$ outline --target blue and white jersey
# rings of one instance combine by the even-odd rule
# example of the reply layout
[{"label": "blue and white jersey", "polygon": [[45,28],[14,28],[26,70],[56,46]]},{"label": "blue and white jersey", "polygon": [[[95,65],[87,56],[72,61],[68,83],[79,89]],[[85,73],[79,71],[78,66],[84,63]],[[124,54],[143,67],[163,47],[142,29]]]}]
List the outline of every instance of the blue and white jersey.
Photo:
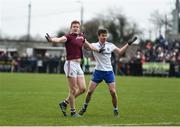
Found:
[{"label": "blue and white jersey", "polygon": [[[107,71],[112,71],[113,69],[111,63],[111,54],[114,50],[115,49],[118,47],[116,46],[112,43],[108,42],[103,43],[105,44],[104,50],[105,49],[102,53],[100,53],[93,51],[93,54],[95,59],[97,63],[95,68],[96,70]],[[99,49],[103,46],[98,42],[96,43],[92,43],[92,44],[95,48]]]}]

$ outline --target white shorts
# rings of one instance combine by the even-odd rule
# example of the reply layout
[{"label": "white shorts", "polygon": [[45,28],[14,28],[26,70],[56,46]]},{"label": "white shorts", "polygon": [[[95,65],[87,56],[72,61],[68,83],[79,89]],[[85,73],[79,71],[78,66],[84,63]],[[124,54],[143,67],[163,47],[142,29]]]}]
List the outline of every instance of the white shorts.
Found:
[{"label": "white shorts", "polygon": [[64,65],[64,70],[67,77],[84,77],[84,73],[81,68],[80,63],[73,61],[66,61]]}]

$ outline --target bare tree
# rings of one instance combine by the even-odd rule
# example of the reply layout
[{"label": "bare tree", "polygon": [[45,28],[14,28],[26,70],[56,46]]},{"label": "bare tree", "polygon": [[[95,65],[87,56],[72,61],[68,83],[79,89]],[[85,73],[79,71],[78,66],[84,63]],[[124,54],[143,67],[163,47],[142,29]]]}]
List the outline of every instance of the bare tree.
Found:
[{"label": "bare tree", "polygon": [[[91,42],[94,42],[98,40],[97,35],[97,30],[100,28],[107,28],[109,32],[110,36],[112,42],[119,42],[120,40],[124,40],[129,37],[134,35],[135,34],[140,34],[141,32],[138,28],[137,24],[132,22],[129,22],[125,15],[118,12],[122,12],[121,11],[120,9],[110,9],[109,8],[108,13],[103,13],[98,15],[94,18],[84,23],[83,26],[84,27],[83,32],[84,32],[87,39],[88,40]],[[63,31],[59,31],[58,34],[60,35],[62,32]]]},{"label": "bare tree", "polygon": [[168,15],[163,14],[156,10],[150,15],[150,22],[154,25],[155,31],[156,29],[159,33],[159,35],[162,34],[162,30],[163,28],[165,33],[163,34],[166,35],[169,33],[171,26],[172,28],[171,21],[167,16]]}]

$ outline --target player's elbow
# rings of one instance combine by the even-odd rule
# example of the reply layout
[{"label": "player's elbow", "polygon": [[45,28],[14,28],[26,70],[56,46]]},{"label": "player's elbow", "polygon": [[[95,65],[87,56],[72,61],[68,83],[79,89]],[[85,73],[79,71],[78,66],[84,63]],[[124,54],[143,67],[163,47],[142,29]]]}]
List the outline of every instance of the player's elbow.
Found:
[{"label": "player's elbow", "polygon": [[119,56],[120,55],[122,55],[122,52],[120,48],[118,51]]},{"label": "player's elbow", "polygon": [[93,51],[93,49],[92,45],[89,45],[88,48],[89,50]]}]

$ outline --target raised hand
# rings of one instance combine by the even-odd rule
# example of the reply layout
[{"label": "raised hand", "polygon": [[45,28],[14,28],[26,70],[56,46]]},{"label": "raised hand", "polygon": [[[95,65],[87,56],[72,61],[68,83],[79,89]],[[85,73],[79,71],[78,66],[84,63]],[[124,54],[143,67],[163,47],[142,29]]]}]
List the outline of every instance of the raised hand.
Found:
[{"label": "raised hand", "polygon": [[134,37],[129,40],[128,41],[128,45],[130,45],[137,40],[137,37],[136,36]]},{"label": "raised hand", "polygon": [[48,33],[46,33],[45,38],[46,38],[48,42],[52,42],[52,40]]}]

